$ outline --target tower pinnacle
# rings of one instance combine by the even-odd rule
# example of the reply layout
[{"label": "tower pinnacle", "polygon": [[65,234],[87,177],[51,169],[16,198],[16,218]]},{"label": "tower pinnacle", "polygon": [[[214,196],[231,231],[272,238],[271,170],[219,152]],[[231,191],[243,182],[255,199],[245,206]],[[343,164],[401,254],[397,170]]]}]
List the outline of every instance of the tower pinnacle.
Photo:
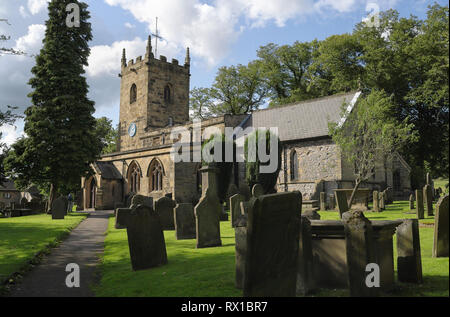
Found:
[{"label": "tower pinnacle", "polygon": [[190,55],[189,46],[186,51],[185,66],[189,66],[190,64],[191,58],[190,60]]},{"label": "tower pinnacle", "polygon": [[123,49],[121,62],[122,66],[124,66],[125,68],[126,64],[126,51],[124,47]]},{"label": "tower pinnacle", "polygon": [[150,36],[149,34],[148,39],[146,50],[146,57],[148,58],[153,57],[152,47],[151,42],[151,34]]}]

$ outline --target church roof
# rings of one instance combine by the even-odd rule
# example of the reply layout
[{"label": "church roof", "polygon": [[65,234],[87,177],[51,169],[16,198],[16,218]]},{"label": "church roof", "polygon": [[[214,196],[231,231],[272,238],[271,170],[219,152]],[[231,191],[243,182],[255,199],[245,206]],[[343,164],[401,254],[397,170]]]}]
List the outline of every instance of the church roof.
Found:
[{"label": "church roof", "polygon": [[94,163],[94,165],[103,179],[122,179],[122,177],[120,173],[117,169],[111,162],[106,162],[98,161]]},{"label": "church roof", "polygon": [[341,109],[343,102],[354,104],[359,96],[358,92],[353,91],[348,93],[335,95],[327,97],[304,101],[272,108],[265,109],[253,112],[250,120],[247,121],[244,127],[252,126],[255,128],[263,128],[278,127],[279,136],[281,141],[288,141],[328,136],[328,122],[338,122],[342,120],[341,115]]},{"label": "church roof", "polygon": [[15,186],[14,182],[11,180],[7,179],[2,183],[0,183],[0,191],[18,191]]}]

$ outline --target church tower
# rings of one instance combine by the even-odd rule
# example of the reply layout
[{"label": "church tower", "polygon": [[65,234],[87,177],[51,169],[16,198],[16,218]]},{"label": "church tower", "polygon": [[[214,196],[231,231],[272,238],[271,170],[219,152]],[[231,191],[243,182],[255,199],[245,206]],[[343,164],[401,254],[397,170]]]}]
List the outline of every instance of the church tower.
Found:
[{"label": "church tower", "polygon": [[178,60],[174,59],[169,63],[166,57],[161,55],[159,60],[155,57],[152,51],[151,38],[149,35],[145,57],[140,56],[135,60],[127,61],[125,48],[123,51],[121,63],[121,70],[120,104],[119,151],[138,149],[141,145],[140,138],[147,132],[157,129],[185,123],[189,120],[190,61],[189,47],[187,51],[184,65],[179,65]]}]

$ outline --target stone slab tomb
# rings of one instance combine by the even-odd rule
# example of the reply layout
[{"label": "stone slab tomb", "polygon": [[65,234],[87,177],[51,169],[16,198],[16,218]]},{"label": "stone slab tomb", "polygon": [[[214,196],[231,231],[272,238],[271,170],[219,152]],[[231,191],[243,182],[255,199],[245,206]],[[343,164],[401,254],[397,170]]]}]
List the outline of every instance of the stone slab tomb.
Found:
[{"label": "stone slab tomb", "polygon": [[401,225],[397,229],[397,250],[398,254],[397,259],[398,280],[401,282],[416,283],[422,283],[422,269],[421,256],[419,232],[419,224],[418,219],[405,219]]},{"label": "stone slab tomb", "polygon": [[449,257],[449,196],[448,194],[440,198],[436,206],[436,210],[434,232],[433,257]]},{"label": "stone slab tomb", "polygon": [[247,231],[247,249],[243,293],[244,297],[291,297],[296,295],[296,285],[301,215],[302,197],[300,192],[287,192],[260,196],[248,210]]},{"label": "stone slab tomb", "polygon": [[196,239],[196,230],[194,210],[192,203],[180,203],[175,207],[174,212],[175,231],[176,239],[179,240]]}]

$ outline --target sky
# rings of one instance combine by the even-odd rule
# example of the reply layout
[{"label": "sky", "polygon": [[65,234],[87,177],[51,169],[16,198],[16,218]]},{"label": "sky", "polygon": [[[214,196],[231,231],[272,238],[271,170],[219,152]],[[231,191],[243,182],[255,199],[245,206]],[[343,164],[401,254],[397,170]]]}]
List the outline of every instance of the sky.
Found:
[{"label": "sky", "polygon": [[[191,63],[191,87],[209,87],[213,82],[219,67],[248,63],[255,58],[259,47],[272,42],[281,45],[314,40],[322,40],[332,35],[352,32],[355,25],[374,12],[373,3],[382,11],[392,8],[397,10],[402,16],[414,15],[422,19],[426,18],[427,6],[435,2],[423,0],[84,0],[89,6],[94,39],[90,42],[91,53],[86,71],[87,81],[90,87],[89,98],[95,102],[95,117],[107,116],[117,125],[119,118],[120,62],[122,49],[126,47],[128,60],[144,55],[148,35],[156,32],[155,23],[158,16],[158,32],[162,38],[158,43],[158,55],[164,55],[169,60],[175,58],[184,63],[186,47],[190,47]],[[7,105],[18,106],[17,112],[22,113],[31,103],[27,96],[31,91],[28,81],[32,76],[30,71],[35,62],[33,55],[39,54],[45,32],[45,22],[48,18],[47,9],[48,0],[0,0],[0,19],[7,19],[8,23],[0,22],[0,33],[12,38],[1,45],[24,51],[28,56],[0,55],[0,108],[5,111]],[[19,120],[12,126],[2,126],[0,130],[3,134],[1,142],[11,144],[23,134],[23,120]],[[447,1],[435,1],[443,6]],[[152,39],[153,48],[156,39]]]}]

